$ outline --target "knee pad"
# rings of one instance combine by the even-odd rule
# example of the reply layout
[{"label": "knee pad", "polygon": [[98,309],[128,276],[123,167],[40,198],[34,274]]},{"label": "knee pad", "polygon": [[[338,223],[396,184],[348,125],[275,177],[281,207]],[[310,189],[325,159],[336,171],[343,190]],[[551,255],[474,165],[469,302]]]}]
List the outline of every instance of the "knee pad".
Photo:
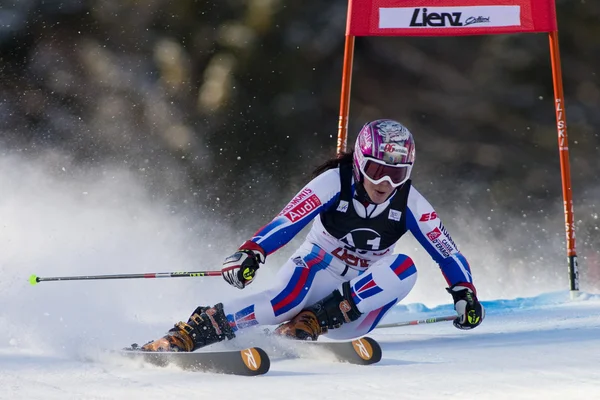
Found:
[{"label": "knee pad", "polygon": [[337,289],[321,300],[309,307],[305,309],[314,312],[321,327],[330,329],[339,328],[342,324],[351,322],[356,320],[363,314],[358,310],[350,293],[350,283],[345,281],[342,285],[342,293]]}]

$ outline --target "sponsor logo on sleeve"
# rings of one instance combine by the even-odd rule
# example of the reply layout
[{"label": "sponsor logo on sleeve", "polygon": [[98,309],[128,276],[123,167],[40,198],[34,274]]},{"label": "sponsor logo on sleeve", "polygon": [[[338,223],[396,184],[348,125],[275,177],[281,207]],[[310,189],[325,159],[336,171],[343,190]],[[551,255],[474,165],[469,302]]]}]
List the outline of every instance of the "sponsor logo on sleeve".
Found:
[{"label": "sponsor logo on sleeve", "polygon": [[405,28],[460,28],[521,26],[520,5],[493,5],[491,6],[436,7],[401,7],[379,8],[379,29],[388,28],[392,29]]},{"label": "sponsor logo on sleeve", "polygon": [[440,222],[439,227],[440,231],[451,244],[454,249],[458,250],[458,248],[455,243],[452,239],[448,232],[444,226],[442,222]]},{"label": "sponsor logo on sleeve", "polygon": [[435,228],[431,231],[425,234],[429,240],[434,246],[444,257],[448,257],[457,250],[456,246],[448,234],[442,223],[440,223],[440,226]]},{"label": "sponsor logo on sleeve", "polygon": [[438,239],[441,235],[441,234],[440,230],[436,227],[430,232],[426,234],[430,241],[433,241]]},{"label": "sponsor logo on sleeve", "polygon": [[305,188],[285,207],[279,215],[285,217],[292,222],[295,222],[301,219],[315,210],[321,205],[321,202],[317,195],[309,188]]},{"label": "sponsor logo on sleeve", "polygon": [[419,221],[424,222],[434,220],[437,218],[437,215],[435,211],[434,212],[428,213],[424,213],[419,220]]}]

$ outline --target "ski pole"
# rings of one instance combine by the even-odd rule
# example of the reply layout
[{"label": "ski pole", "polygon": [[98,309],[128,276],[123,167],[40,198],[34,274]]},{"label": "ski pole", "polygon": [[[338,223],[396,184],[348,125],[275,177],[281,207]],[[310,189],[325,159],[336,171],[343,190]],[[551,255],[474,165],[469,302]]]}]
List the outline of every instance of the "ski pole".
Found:
[{"label": "ski pole", "polygon": [[195,272],[176,272],[154,273],[128,274],[106,275],[73,276],[59,277],[39,277],[35,275],[30,276],[29,281],[31,285],[35,285],[40,282],[51,281],[83,280],[98,280],[121,279],[139,279],[162,278],[191,277],[222,276],[221,271],[197,271]]},{"label": "ski pole", "polygon": [[457,315],[449,315],[451,316],[436,317],[420,320],[407,321],[403,322],[392,323],[377,325],[376,329],[377,328],[382,328],[397,327],[413,325],[424,324],[435,323],[445,321],[451,321],[457,318]]}]

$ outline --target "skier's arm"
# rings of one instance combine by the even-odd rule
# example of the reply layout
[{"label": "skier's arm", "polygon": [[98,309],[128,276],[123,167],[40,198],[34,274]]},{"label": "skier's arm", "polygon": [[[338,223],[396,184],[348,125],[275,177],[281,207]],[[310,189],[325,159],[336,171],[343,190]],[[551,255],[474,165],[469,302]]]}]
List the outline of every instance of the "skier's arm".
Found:
[{"label": "skier's arm", "polygon": [[459,283],[473,284],[470,267],[466,259],[460,252],[435,211],[429,202],[412,186],[409,195],[407,211],[407,227],[421,245],[437,263],[449,286]]},{"label": "skier's arm", "polygon": [[283,209],[272,221],[258,230],[253,236],[251,240],[262,248],[267,255],[274,252],[286,244],[312,220],[321,212],[328,209],[339,197],[340,189],[340,183],[339,168],[326,171],[309,182]]},{"label": "skier's arm", "polygon": [[264,263],[267,256],[286,244],[315,217],[321,212],[329,208],[339,196],[340,184],[339,169],[332,169],[321,174],[306,185],[284,208],[272,221],[257,231],[252,238],[243,243],[233,255],[225,259],[222,269],[222,275],[226,282],[235,287],[243,289],[254,280],[260,263]]},{"label": "skier's arm", "polygon": [[485,310],[477,298],[476,290],[473,284],[470,267],[466,259],[460,252],[431,205],[415,188],[411,187],[409,195],[407,211],[407,227],[418,241],[438,264],[449,286],[446,290],[453,296],[454,306],[458,316],[453,322],[454,326],[460,329],[472,329],[478,326],[483,320],[485,316]]}]

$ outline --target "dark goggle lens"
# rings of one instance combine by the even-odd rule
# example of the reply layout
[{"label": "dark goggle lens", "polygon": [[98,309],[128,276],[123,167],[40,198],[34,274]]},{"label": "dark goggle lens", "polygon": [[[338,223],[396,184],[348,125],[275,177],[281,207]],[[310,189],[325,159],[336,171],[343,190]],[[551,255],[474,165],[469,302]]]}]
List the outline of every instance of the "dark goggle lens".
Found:
[{"label": "dark goggle lens", "polygon": [[364,170],[364,173],[370,178],[375,181],[383,178],[387,175],[395,184],[399,184],[406,180],[408,176],[409,172],[409,165],[399,165],[395,166],[387,165],[383,165],[370,160],[367,160]]}]

